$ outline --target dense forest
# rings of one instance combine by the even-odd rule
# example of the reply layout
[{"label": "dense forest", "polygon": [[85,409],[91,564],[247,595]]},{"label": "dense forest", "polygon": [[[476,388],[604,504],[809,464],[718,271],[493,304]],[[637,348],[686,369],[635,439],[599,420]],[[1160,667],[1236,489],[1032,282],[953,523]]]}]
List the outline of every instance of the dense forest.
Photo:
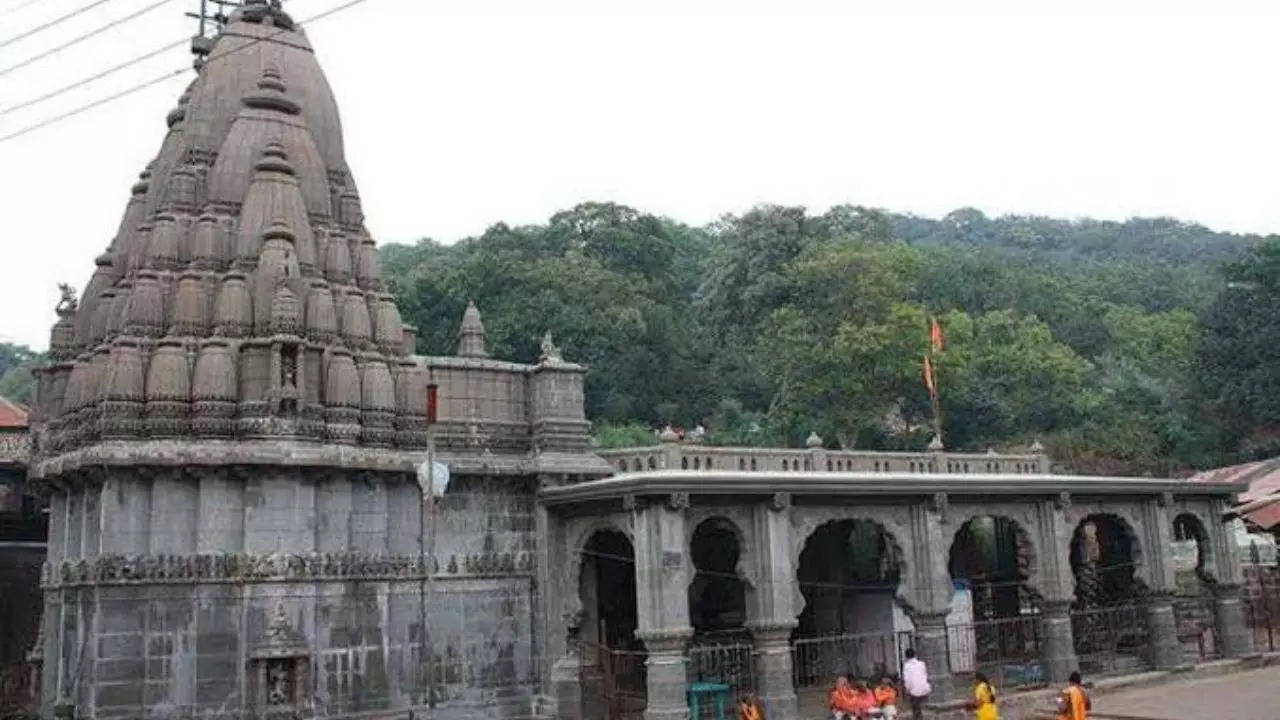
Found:
[{"label": "dense forest", "polygon": [[430,241],[384,247],[384,268],[407,321],[421,328],[420,351],[451,353],[456,325],[468,298],[477,300],[494,354],[529,362],[537,357],[539,336],[549,328],[568,358],[588,364],[587,408],[602,446],[647,442],[658,424],[703,425],[711,442],[799,445],[812,429],[834,447],[920,449],[930,440],[932,413],[921,370],[932,317],[941,323],[946,341],[936,363],[945,442],[952,449],[1018,448],[1040,439],[1063,466],[1074,471],[1166,474],[1280,451],[1280,367],[1280,287],[1280,238],[1232,235],[1169,219],[1135,219],[1123,223],[987,216],[966,208],[935,220],[844,205],[817,216],[799,207],[761,206],[698,229],[614,204],[583,204],[532,227],[494,226],[482,235],[446,246]]},{"label": "dense forest", "polygon": [[[845,205],[816,216],[799,207],[761,206],[698,229],[620,205],[592,203],[556,214],[545,224],[517,227],[497,224],[482,235],[445,246],[430,240],[382,248],[384,271],[406,320],[420,328],[419,352],[453,353],[457,323],[469,298],[483,311],[491,353],[500,357],[533,362],[543,331],[550,330],[567,358],[590,366],[585,402],[601,446],[652,442],[653,427],[703,424],[712,443],[798,446],[814,430],[832,446],[869,449],[923,448],[932,436],[932,409],[920,366],[930,348],[929,323],[938,320],[946,342],[934,355],[945,444],[956,450],[1016,449],[1039,439],[1064,468],[1080,472],[1174,474],[1280,452],[1280,238],[1227,234],[1170,219],[1133,219],[1124,223],[1014,216],[991,218],[964,208],[936,220]],[[23,346],[0,345],[0,393],[23,402],[30,394],[30,368],[41,357]]]}]

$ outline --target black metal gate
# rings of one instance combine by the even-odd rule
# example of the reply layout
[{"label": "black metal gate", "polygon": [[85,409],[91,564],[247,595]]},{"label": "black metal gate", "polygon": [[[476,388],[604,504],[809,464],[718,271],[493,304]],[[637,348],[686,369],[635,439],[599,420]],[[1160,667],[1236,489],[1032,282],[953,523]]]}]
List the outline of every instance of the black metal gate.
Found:
[{"label": "black metal gate", "polygon": [[1242,606],[1246,626],[1251,631],[1255,650],[1267,652],[1280,649],[1280,568],[1260,565],[1246,565],[1244,570],[1245,578]]},{"label": "black metal gate", "polygon": [[1075,647],[1081,670],[1090,675],[1125,674],[1149,669],[1151,658],[1147,616],[1146,609],[1137,603],[1073,611],[1071,617]]},{"label": "black metal gate", "polygon": [[580,717],[584,720],[642,720],[647,703],[646,674],[647,652],[634,650],[620,650],[601,645],[583,644],[581,651],[581,666],[580,683],[582,707]]}]

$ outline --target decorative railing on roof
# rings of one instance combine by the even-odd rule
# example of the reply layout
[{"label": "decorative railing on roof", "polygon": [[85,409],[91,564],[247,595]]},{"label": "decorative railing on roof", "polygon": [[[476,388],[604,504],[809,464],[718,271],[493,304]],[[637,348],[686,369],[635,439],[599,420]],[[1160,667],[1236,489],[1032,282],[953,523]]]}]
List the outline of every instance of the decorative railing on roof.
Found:
[{"label": "decorative railing on roof", "polygon": [[24,465],[28,464],[30,457],[30,442],[29,433],[24,430],[19,432],[0,432],[0,464],[17,464]]},{"label": "decorative railing on roof", "polygon": [[678,439],[665,434],[659,445],[596,451],[618,472],[637,472],[653,470],[708,470],[826,472],[889,472],[967,474],[1042,474],[1050,472],[1050,459],[1036,444],[1030,454],[988,453],[958,453],[936,450],[917,452],[889,452],[827,449],[821,446],[821,439],[811,435],[808,449],[712,446]]}]

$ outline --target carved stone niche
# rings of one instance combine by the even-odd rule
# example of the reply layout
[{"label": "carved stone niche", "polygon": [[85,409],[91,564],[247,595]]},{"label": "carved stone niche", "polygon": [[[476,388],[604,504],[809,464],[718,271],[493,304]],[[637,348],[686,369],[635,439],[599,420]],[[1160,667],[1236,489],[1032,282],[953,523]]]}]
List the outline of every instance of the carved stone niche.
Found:
[{"label": "carved stone niche", "polygon": [[254,711],[253,717],[259,720],[298,720],[309,717],[310,649],[302,635],[290,626],[284,604],[279,603],[268,624],[265,637],[249,654],[249,682]]}]

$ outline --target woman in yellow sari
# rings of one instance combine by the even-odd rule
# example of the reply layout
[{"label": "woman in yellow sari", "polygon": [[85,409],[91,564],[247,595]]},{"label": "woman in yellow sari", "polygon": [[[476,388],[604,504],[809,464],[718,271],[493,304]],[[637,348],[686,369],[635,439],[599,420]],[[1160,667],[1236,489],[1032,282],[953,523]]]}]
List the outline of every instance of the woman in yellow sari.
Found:
[{"label": "woman in yellow sari", "polygon": [[974,700],[971,705],[975,712],[975,720],[1000,720],[996,705],[996,695],[993,687],[985,674],[978,672],[975,677]]},{"label": "woman in yellow sari", "polygon": [[739,708],[740,710],[740,720],[765,720],[764,712],[758,701],[752,695],[747,695],[740,700]]}]

